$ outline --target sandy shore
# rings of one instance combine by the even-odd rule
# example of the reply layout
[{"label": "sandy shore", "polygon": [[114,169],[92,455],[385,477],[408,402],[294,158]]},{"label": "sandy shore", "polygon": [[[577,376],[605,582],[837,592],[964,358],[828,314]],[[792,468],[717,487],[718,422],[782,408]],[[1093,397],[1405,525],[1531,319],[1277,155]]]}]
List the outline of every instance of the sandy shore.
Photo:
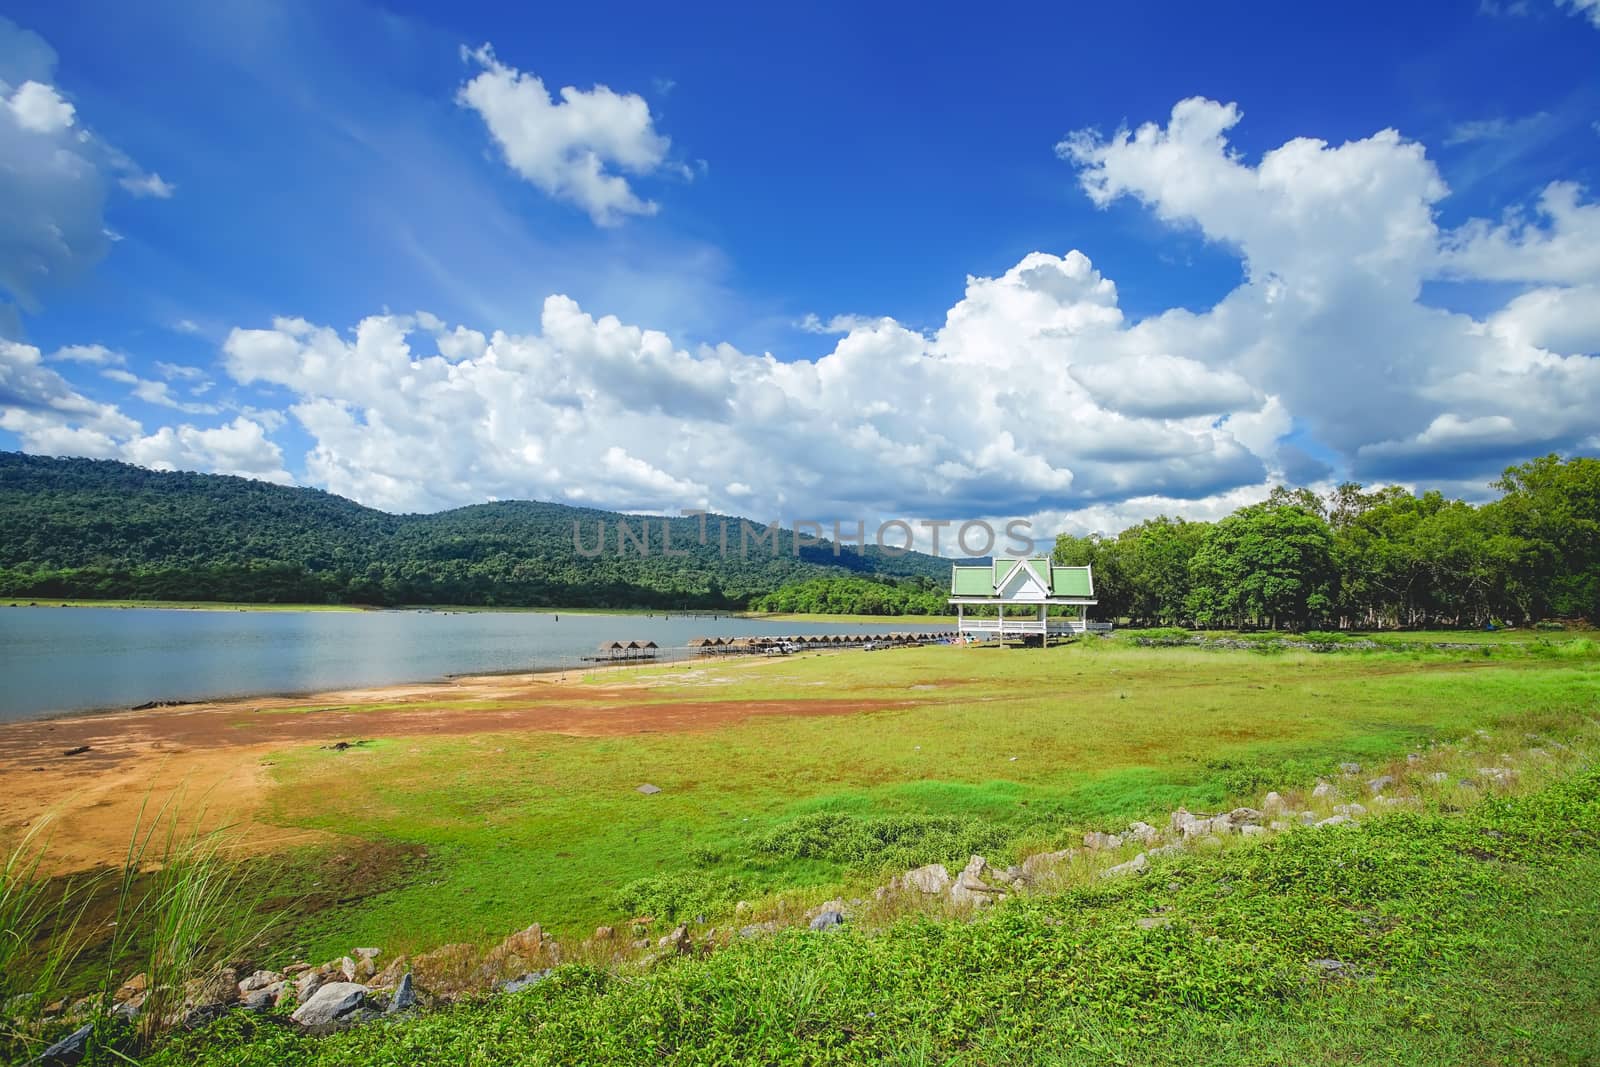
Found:
[{"label": "sandy shore", "polygon": [[[234,825],[250,849],[267,850],[319,840],[321,834],[276,826],[266,820],[273,754],[301,745],[323,746],[366,739],[535,731],[582,737],[706,729],[760,715],[847,715],[864,709],[861,699],[742,702],[706,700],[673,685],[670,699],[647,698],[651,687],[637,666],[604,666],[582,671],[460,677],[441,682],[325,692],[306,696],[238,699],[0,724],[0,839],[16,837],[45,815],[52,818],[48,866],[57,873],[120,862],[142,806],[153,811],[176,793],[187,811],[203,806],[205,823]],[[757,670],[769,662],[754,658],[717,666]],[[680,672],[704,670],[706,663],[656,664]]]}]

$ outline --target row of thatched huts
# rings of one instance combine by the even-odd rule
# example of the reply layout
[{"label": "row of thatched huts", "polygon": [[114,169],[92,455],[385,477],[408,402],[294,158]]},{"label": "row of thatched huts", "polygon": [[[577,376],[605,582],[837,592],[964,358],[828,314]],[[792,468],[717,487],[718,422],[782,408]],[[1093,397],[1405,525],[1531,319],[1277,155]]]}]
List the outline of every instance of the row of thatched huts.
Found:
[{"label": "row of thatched huts", "polygon": [[761,653],[771,649],[788,647],[797,648],[858,647],[868,644],[883,646],[921,644],[948,638],[950,634],[946,632],[901,632],[878,634],[846,634],[761,637],[702,637],[689,641],[689,648],[702,655]]},{"label": "row of thatched huts", "polygon": [[592,657],[585,657],[591,661],[654,659],[660,649],[655,641],[630,641],[626,642],[612,641],[600,643],[598,656]]}]

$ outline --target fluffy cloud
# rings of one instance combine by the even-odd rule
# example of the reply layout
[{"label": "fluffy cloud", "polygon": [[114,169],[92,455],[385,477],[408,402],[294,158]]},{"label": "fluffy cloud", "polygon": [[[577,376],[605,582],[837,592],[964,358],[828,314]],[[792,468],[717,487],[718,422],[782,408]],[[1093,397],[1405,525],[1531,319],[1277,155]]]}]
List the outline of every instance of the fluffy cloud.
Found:
[{"label": "fluffy cloud", "polygon": [[[162,469],[181,469],[245,475],[288,484],[292,479],[283,467],[281,449],[267,438],[262,424],[242,415],[228,425],[207,429],[187,425],[164,427],[146,436],[140,423],[113,405],[86,397],[47,363],[37,347],[0,339],[0,428],[16,435],[24,451],[41,454],[124,460]],[[117,366],[101,370],[103,377],[135,386],[134,395],[143,397],[149,386],[163,398],[151,401],[191,412],[191,407],[166,396],[164,383],[145,382]],[[96,346],[79,346],[55,352],[52,359],[72,361],[62,353],[106,352]],[[106,363],[107,358],[77,358],[77,362]]]},{"label": "fluffy cloud", "polygon": [[236,475],[287,484],[293,481],[283,468],[280,448],[266,437],[261,425],[240,415],[230,423],[210,429],[199,429],[192,426],[164,427],[155,433],[130,441],[123,451],[123,457],[132,462],[159,470],[197,470]]},{"label": "fluffy cloud", "polygon": [[[1225,135],[1242,117],[1236,106],[1192,98],[1176,105],[1166,126],[1151,123],[1109,138],[1081,132],[1061,143],[1060,155],[1078,165],[1084,190],[1100,205],[1132,196],[1170,224],[1189,227],[1240,252],[1247,281],[1205,314],[1175,311],[1147,319],[1129,332],[1143,347],[1238,376],[1272,397],[1363,478],[1415,478],[1435,466],[1484,474],[1536,447],[1571,448],[1594,430],[1600,397],[1600,363],[1540,348],[1557,337],[1553,326],[1534,326],[1539,309],[1524,305],[1496,326],[1427,306],[1418,299],[1424,280],[1444,276],[1580,283],[1600,277],[1590,233],[1597,216],[1570,185],[1555,183],[1540,198],[1544,228],[1513,219],[1494,226],[1479,219],[1448,235],[1437,231],[1432,207],[1449,193],[1421,146],[1388,129],[1338,146],[1300,137],[1266,153],[1255,166],[1229,147]],[[1546,300],[1565,309],[1582,295],[1553,291]],[[1515,432],[1482,419],[1511,419]],[[1459,427],[1484,430],[1477,441]]]},{"label": "fluffy cloud", "polygon": [[171,196],[172,186],[153,173],[149,174],[82,125],[76,108],[53,82],[56,55],[42,39],[0,16],[0,161],[0,262],[0,296],[28,310],[36,308],[43,291],[71,280],[103,256],[110,242],[103,217],[110,177],[139,195]]},{"label": "fluffy cloud", "polygon": [[[1032,517],[1036,530],[1113,528],[1162,512],[1212,518],[1260,496],[1274,480],[1344,476],[1481,487],[1505,464],[1542,450],[1592,448],[1600,435],[1600,265],[1590,256],[1594,208],[1574,186],[1547,186],[1535,211],[1440,232],[1433,218],[1448,190],[1422,146],[1388,130],[1339,145],[1299,137],[1250,160],[1228,145],[1228,131],[1243,119],[1237,107],[1198,99],[1179,102],[1167,120],[1108,136],[1080,131],[1058,148],[1096,204],[1135,199],[1169,225],[1193,230],[1239,254],[1245,280],[1208,310],[1175,309],[1130,322],[1113,283],[1081,252],[1031,253],[997,276],[972,276],[936,330],[912,330],[886,317],[806,318],[801,327],[837,337],[823,357],[789,362],[722,344],[686,348],[662,333],[593,313],[562,294],[546,297],[537,331],[513,334],[488,323],[450,325],[431,313],[373,315],[346,329],[288,316],[227,334],[222,365],[234,382],[280,396],[308,440],[306,479],[380,508],[430,510],[495,498],[537,498],[648,512],[700,507],[754,516],[822,519]],[[224,427],[143,431],[116,423],[121,413],[79,396],[34,354],[16,359],[0,387],[32,398],[25,442],[280,478],[281,458],[265,414],[246,413]],[[1439,277],[1521,281],[1527,287],[1494,312],[1477,318],[1424,304],[1423,283]],[[158,404],[151,385],[102,356],[55,356],[95,365]],[[165,366],[168,382],[190,381],[187,369]]]},{"label": "fluffy cloud", "polygon": [[520,176],[549,195],[582,207],[599,226],[617,225],[625,215],[654,215],[657,205],[638,196],[618,170],[634,175],[646,175],[663,167],[671,141],[656,131],[646,100],[635,94],[620,94],[601,84],[586,92],[570,86],[561,89],[559,102],[552,98],[540,77],[504,65],[486,44],[475,51],[463,49],[463,57],[482,69],[459,89],[456,102],[479,113],[507,162]]},{"label": "fluffy cloud", "polygon": [[1542,225],[1515,209],[1498,225],[1477,219],[1448,235],[1443,252],[1445,271],[1452,276],[1505,281],[1573,284],[1600,278],[1600,203],[1581,203],[1581,190],[1572,182],[1553,182],[1542,191],[1535,215],[1546,222]]},{"label": "fluffy cloud", "polygon": [[430,315],[369,317],[347,335],[296,319],[280,319],[268,330],[235,329],[224,346],[226,368],[241,383],[272,383],[290,390],[294,416],[315,441],[307,472],[331,489],[383,507],[429,509],[493,497],[542,497],[635,510],[711,507],[748,513],[852,517],[901,511],[931,517],[993,515],[1143,491],[1196,495],[1266,476],[1263,461],[1218,420],[1260,412],[1265,400],[1239,381],[1154,354],[1128,365],[1160,374],[1177,367],[1190,385],[1210,387],[1210,404],[1169,396],[1159,416],[1144,396],[1126,413],[1105,405],[1073,376],[1075,364],[1117,358],[1126,333],[1113,286],[1079,253],[1061,257],[1035,253],[998,278],[973,278],[943,327],[928,337],[885,319],[855,324],[828,355],[813,361],[784,362],[721,345],[687,352],[660,333],[589,315],[567,296],[549,297],[536,335],[493,334],[481,351],[452,356],[445,342],[459,335]]}]

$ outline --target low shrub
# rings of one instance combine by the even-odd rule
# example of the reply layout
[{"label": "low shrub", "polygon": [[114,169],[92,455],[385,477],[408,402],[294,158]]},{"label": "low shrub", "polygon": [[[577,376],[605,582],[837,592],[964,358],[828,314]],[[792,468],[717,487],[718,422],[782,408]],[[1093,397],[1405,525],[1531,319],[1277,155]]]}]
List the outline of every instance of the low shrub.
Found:
[{"label": "low shrub", "polygon": [[844,813],[824,812],[803,816],[748,840],[748,847],[758,855],[782,859],[831,861],[861,872],[911,868],[931,863],[963,863],[973,853],[993,854],[1005,848],[1012,831],[987,821],[969,817],[914,815],[865,817]]}]

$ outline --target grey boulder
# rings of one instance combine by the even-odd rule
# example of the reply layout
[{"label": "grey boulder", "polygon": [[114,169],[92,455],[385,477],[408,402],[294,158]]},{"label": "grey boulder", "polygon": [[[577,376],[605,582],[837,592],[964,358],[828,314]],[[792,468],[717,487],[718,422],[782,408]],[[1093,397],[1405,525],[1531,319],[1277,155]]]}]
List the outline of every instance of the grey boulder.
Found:
[{"label": "grey boulder", "polygon": [[299,1006],[291,1016],[291,1020],[307,1028],[327,1027],[336,1024],[357,1013],[366,1002],[367,990],[363,985],[349,982],[332,982],[322,986],[304,1003]]}]

